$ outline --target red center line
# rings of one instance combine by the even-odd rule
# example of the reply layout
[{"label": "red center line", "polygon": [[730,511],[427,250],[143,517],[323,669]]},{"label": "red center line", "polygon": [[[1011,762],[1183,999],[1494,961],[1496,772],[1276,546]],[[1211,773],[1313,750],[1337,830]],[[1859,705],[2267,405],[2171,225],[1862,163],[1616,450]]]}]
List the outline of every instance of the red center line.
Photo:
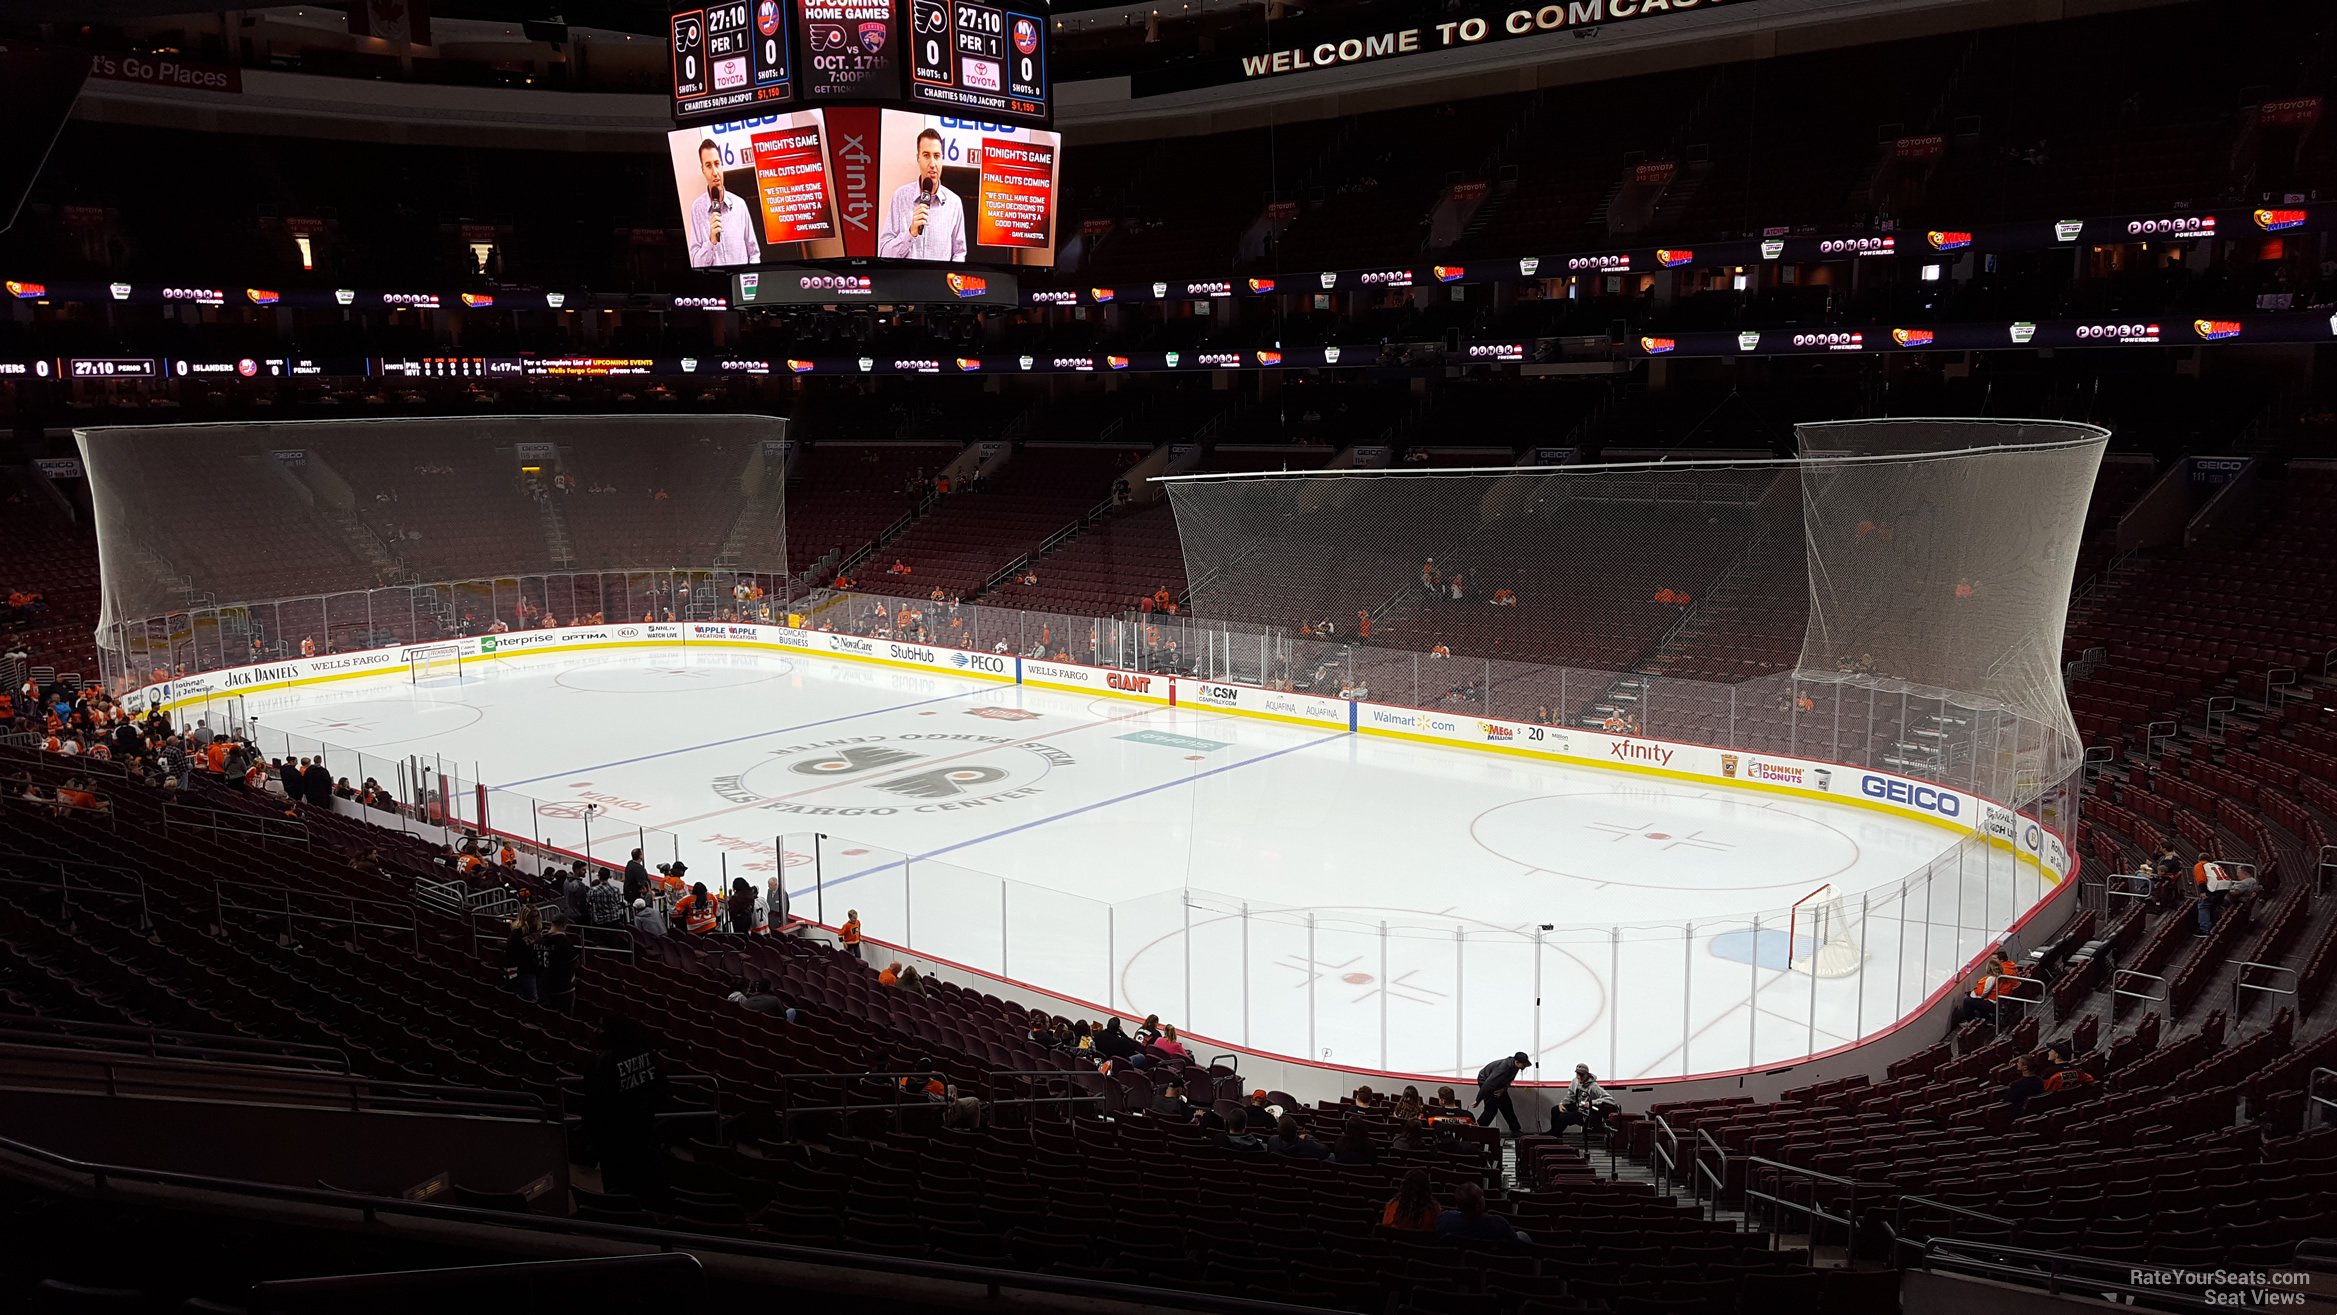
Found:
[{"label": "red center line", "polygon": [[888,777],[932,770],[934,766],[997,751],[1111,726],[1169,709],[1164,705],[1087,723],[1060,731],[986,744],[937,758],[921,758],[912,763],[845,780],[833,780],[799,790],[653,825],[650,829],[668,830],[742,811],[761,808],[770,803],[792,801],[844,786],[871,785]]}]

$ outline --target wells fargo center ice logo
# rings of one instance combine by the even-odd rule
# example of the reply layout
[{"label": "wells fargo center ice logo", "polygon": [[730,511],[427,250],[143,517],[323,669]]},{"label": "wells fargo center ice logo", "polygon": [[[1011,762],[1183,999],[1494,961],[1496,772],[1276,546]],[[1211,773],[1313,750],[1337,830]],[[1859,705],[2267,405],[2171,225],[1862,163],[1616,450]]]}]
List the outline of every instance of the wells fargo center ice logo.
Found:
[{"label": "wells fargo center ice logo", "polygon": [[1041,782],[1056,769],[1077,765],[1072,754],[1037,741],[974,733],[929,733],[839,738],[781,747],[736,775],[717,777],[711,784],[716,794],[736,804],[800,816],[878,816],[963,810],[1013,801],[1042,792]]}]

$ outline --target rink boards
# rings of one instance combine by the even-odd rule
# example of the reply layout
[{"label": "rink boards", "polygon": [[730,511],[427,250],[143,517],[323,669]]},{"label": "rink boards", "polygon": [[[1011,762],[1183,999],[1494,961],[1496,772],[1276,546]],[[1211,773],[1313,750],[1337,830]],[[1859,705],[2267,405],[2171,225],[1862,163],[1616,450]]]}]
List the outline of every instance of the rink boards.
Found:
[{"label": "rink boards", "polygon": [[413,655],[458,652],[464,662],[516,662],[531,656],[607,650],[715,648],[871,664],[992,682],[1031,685],[1331,730],[1823,800],[1924,822],[2008,851],[2054,885],[2070,873],[2071,857],[2062,837],[2036,818],[1964,791],[1890,773],[1795,757],[1521,722],[1441,710],[1425,710],[1181,676],[1137,672],[773,625],[649,622],[517,632],[274,662],[193,675],[144,687],[125,696],[133,711],[156,707],[173,714],[238,696],[405,673]]}]

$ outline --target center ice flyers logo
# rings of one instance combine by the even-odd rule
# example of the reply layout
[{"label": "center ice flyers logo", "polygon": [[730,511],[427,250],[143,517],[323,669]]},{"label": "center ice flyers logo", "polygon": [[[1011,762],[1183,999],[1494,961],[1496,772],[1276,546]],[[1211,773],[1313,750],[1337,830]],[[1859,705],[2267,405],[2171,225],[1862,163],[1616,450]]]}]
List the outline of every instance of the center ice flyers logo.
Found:
[{"label": "center ice flyers logo", "polygon": [[[807,816],[872,816],[949,811],[1028,797],[1054,769],[1076,765],[1073,755],[1044,744],[976,733],[934,733],[885,737],[872,735],[782,747],[736,775],[715,778],[711,788],[730,802],[775,812]],[[1019,709],[984,709],[973,714],[1000,720],[1018,719]]]}]

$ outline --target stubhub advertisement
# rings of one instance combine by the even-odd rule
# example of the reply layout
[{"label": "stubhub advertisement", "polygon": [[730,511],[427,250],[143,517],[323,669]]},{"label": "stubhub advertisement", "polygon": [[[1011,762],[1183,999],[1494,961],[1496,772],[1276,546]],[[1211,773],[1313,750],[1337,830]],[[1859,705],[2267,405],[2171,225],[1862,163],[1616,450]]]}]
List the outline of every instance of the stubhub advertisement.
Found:
[{"label": "stubhub advertisement", "polygon": [[2071,862],[2063,839],[2032,817],[1955,789],[1888,773],[1799,758],[1497,719],[1455,710],[1423,710],[1197,678],[1121,670],[772,625],[728,622],[599,626],[499,634],[229,669],[158,682],[129,693],[130,704],[175,711],[223,694],[241,694],[377,675],[403,676],[413,654],[458,652],[466,661],[515,660],[529,655],[595,649],[700,645],[757,649],[929,670],[936,673],[1065,690],[1455,747],[1545,757],[1578,765],[1618,768],[1837,800],[1853,806],[1881,809],[1989,839],[2060,880]]}]

